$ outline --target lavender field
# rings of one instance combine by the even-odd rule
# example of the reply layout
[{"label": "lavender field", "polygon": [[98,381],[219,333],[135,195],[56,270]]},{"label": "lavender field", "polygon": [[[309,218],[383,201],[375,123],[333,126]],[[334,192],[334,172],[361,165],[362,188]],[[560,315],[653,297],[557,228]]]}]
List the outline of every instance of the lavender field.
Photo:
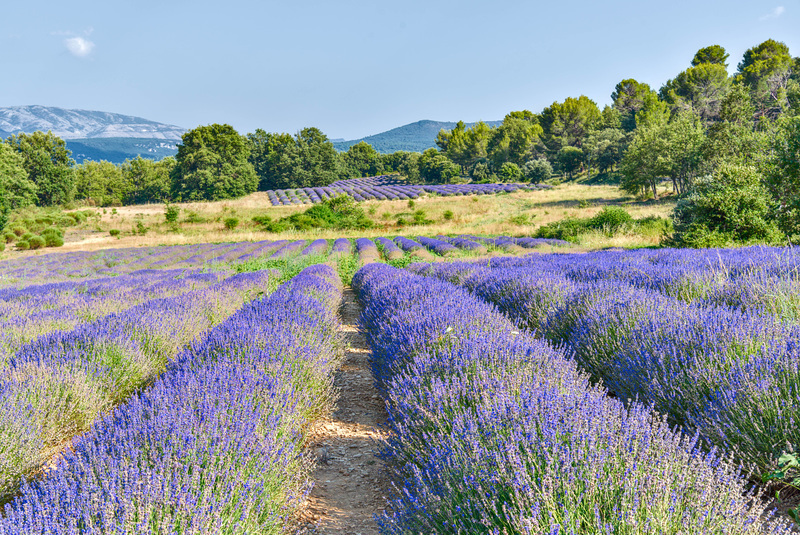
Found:
[{"label": "lavender field", "polygon": [[409,184],[405,181],[387,175],[380,176],[336,181],[324,187],[270,190],[266,192],[273,206],[281,206],[317,203],[341,195],[347,195],[358,201],[374,199],[382,200],[415,199],[428,194],[443,196],[486,195],[515,192],[519,190],[538,189],[549,187],[544,185],[516,184],[499,183],[493,184],[453,184],[421,185]]},{"label": "lavender field", "polygon": [[0,263],[0,533],[292,533],[314,485],[315,456],[307,453],[313,426],[336,409],[336,378],[345,354],[339,311],[345,285],[351,284],[361,306],[361,328],[369,345],[373,379],[388,413],[387,436],[379,456],[394,483],[379,491],[389,499],[376,511],[375,530],[380,533],[715,534],[794,533],[791,470],[786,457],[800,442],[796,424],[800,408],[799,254],[790,248],[605,251],[582,254],[557,253],[559,241],[463,235],[228,243],[51,254]]}]

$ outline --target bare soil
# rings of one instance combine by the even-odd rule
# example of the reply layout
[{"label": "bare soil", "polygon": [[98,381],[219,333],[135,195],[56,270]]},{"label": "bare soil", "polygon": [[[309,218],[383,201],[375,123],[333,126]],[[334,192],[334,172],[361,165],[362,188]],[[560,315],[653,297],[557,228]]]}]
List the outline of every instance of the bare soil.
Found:
[{"label": "bare soil", "polygon": [[385,432],[387,416],[384,403],[374,385],[370,364],[370,353],[364,336],[358,329],[357,322],[360,306],[352,289],[346,287],[341,311],[341,327],[347,343],[345,360],[334,380],[340,396],[331,417],[319,421],[312,431],[310,448],[316,456],[317,465],[312,475],[314,485],[301,518],[300,534],[326,534],[372,535],[380,533],[373,516],[382,512],[386,502],[385,496],[391,484],[383,462],[375,456]]}]

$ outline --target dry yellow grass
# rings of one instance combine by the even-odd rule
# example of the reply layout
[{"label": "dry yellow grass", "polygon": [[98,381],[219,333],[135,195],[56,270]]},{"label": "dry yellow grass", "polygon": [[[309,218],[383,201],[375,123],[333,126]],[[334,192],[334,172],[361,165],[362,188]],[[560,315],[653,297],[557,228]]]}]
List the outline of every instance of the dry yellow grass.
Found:
[{"label": "dry yellow grass", "polygon": [[[254,215],[266,215],[275,219],[306,210],[308,205],[272,207],[265,193],[257,192],[241,199],[213,202],[180,203],[179,229],[173,231],[164,221],[164,204],[156,204],[94,209],[98,215],[80,227],[68,229],[65,238],[66,244],[57,251],[67,251],[233,241],[253,241],[271,239],[314,239],[319,238],[435,235],[440,234],[462,234],[531,236],[539,226],[569,217],[591,217],[608,205],[622,206],[635,218],[650,216],[668,217],[674,206],[674,201],[639,201],[621,192],[616,186],[600,185],[562,184],[547,190],[517,192],[499,195],[446,197],[430,196],[415,200],[413,209],[406,200],[384,201],[377,200],[365,201],[362,205],[376,225],[373,229],[359,231],[317,230],[301,232],[270,233],[261,231],[251,220]],[[609,247],[628,247],[657,244],[657,237],[647,238],[637,235],[618,235],[612,238],[597,233],[584,236],[578,249]],[[415,210],[423,210],[432,224],[399,227],[396,223],[399,216],[411,221]],[[54,248],[35,251],[7,251],[1,256],[5,258],[54,252]],[[232,231],[224,229],[223,220],[233,216],[240,220],[239,227]],[[133,233],[138,221],[150,230],[144,235]],[[190,223],[185,221],[190,212],[203,222]],[[120,237],[112,237],[108,232],[113,229],[121,230]],[[452,212],[452,219],[445,220],[446,211]]]}]

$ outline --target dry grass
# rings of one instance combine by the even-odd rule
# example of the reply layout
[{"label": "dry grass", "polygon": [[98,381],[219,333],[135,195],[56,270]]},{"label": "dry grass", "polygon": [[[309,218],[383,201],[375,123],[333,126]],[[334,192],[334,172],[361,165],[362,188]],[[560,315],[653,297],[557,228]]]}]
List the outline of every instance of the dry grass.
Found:
[{"label": "dry grass", "polygon": [[[635,218],[650,216],[668,217],[674,206],[674,200],[639,201],[621,192],[616,186],[599,185],[563,184],[548,190],[526,191],[497,195],[447,197],[429,196],[415,200],[413,209],[405,200],[386,201],[372,200],[361,203],[377,227],[361,231],[318,230],[302,232],[267,233],[262,231],[251,220],[254,215],[266,215],[275,219],[306,210],[308,205],[272,207],[265,193],[258,192],[237,200],[175,204],[180,208],[179,227],[173,230],[164,222],[164,204],[155,204],[110,208],[96,208],[97,216],[79,227],[68,229],[65,238],[66,244],[57,251],[93,250],[109,248],[186,244],[215,242],[352,237],[375,237],[385,235],[414,235],[461,234],[531,236],[539,226],[569,217],[591,217],[608,205],[622,206]],[[610,238],[597,234],[584,236],[578,249],[608,247],[630,247],[656,244],[658,239],[624,234]],[[432,224],[399,227],[396,222],[399,216],[411,221],[416,210],[423,210]],[[35,251],[7,251],[0,257],[5,258],[51,253],[54,248]],[[223,219],[235,216],[241,222],[234,231],[224,230]],[[136,234],[135,229],[138,221],[149,229],[145,235]],[[201,221],[192,223],[184,221],[191,212]],[[120,236],[115,238],[108,233],[113,229],[121,230]],[[452,219],[445,220],[446,211],[452,212]]]}]

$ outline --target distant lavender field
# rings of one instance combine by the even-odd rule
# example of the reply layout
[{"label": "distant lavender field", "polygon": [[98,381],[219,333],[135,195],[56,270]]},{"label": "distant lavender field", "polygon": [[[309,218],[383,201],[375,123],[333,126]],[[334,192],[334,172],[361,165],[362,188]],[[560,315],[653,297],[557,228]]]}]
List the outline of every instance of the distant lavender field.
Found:
[{"label": "distant lavender field", "polygon": [[414,185],[386,175],[380,176],[338,181],[324,187],[272,190],[266,192],[273,206],[312,204],[340,195],[348,195],[357,201],[376,199],[382,200],[415,199],[426,194],[436,194],[442,196],[475,195],[486,195],[513,192],[519,190],[543,189],[548,186],[541,185],[497,183],[493,184],[457,184],[435,185]]}]

